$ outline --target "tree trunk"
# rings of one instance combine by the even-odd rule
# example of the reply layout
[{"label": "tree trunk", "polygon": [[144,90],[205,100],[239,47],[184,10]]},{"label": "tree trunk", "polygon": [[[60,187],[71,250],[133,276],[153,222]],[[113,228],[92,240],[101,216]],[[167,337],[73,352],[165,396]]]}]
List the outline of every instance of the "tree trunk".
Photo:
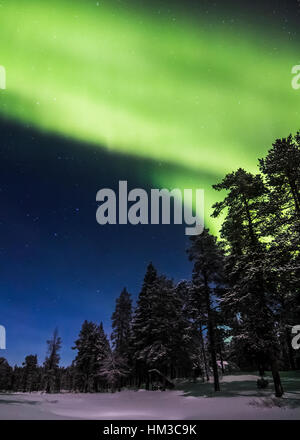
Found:
[{"label": "tree trunk", "polygon": [[203,357],[205,372],[206,378],[208,382],[209,380],[209,375],[208,371],[207,360],[205,350],[203,335],[202,329],[202,325],[200,322],[200,340],[202,353]]},{"label": "tree trunk", "polygon": [[214,330],[213,318],[211,309],[210,290],[209,286],[206,279],[205,279],[206,301],[207,310],[208,328],[208,333],[210,349],[212,366],[214,379],[214,385],[215,391],[220,391],[219,377],[218,373],[216,353],[216,346]]},{"label": "tree trunk", "polygon": [[263,365],[261,364],[258,365],[259,374],[262,378],[263,377],[265,373],[265,370]]},{"label": "tree trunk", "polygon": [[147,370],[146,374],[146,378],[145,389],[148,390],[149,390],[150,386],[149,373]]},{"label": "tree trunk", "polygon": [[219,377],[218,372],[216,354],[215,346],[214,331],[212,324],[209,321],[208,326],[208,328],[210,344],[210,348],[212,365],[213,371],[214,381],[214,385],[215,391],[220,391]]},{"label": "tree trunk", "polygon": [[274,384],[275,390],[275,396],[278,397],[283,397],[281,396],[285,393],[284,392],[281,382],[280,376],[276,359],[273,359],[271,363],[271,367]]}]

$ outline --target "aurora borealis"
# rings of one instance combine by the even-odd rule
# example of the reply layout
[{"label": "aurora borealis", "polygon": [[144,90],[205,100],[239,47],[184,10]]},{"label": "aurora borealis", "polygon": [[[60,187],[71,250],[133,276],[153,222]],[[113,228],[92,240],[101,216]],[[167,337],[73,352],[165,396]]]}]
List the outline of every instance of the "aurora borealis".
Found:
[{"label": "aurora borealis", "polygon": [[[22,123],[31,124],[42,130],[74,138],[122,153],[140,156],[169,164],[181,165],[183,171],[175,175],[169,172],[146,176],[153,184],[170,187],[185,187],[187,179],[195,187],[200,185],[206,189],[207,207],[214,200],[209,186],[227,172],[239,166],[254,171],[257,158],[268,148],[273,140],[299,128],[299,94],[291,86],[291,67],[300,61],[297,42],[275,27],[265,30],[261,27],[247,26],[242,22],[219,20],[217,14],[208,23],[204,13],[194,17],[187,10],[184,14],[175,8],[172,13],[165,8],[152,7],[144,8],[135,6],[134,2],[96,1],[53,1],[48,3],[34,0],[22,1],[2,1],[0,20],[1,34],[1,64],[5,66],[7,73],[7,90],[1,94],[0,111],[2,115]],[[199,177],[196,181],[187,176],[196,172]]]},{"label": "aurora borealis", "polygon": [[103,230],[96,222],[96,193],[101,187],[115,188],[120,180],[128,180],[130,188],[205,188],[205,223],[216,234],[220,223],[210,218],[210,207],[221,195],[210,187],[239,166],[255,173],[258,158],[263,156],[277,137],[283,137],[300,129],[300,90],[292,87],[292,67],[300,64],[300,40],[298,27],[300,8],[296,1],[266,0],[241,1],[172,0],[0,0],[0,65],[6,69],[6,90],[0,90],[0,194],[2,210],[0,217],[0,321],[7,329],[7,357],[12,363],[21,362],[29,351],[44,357],[45,342],[57,324],[63,339],[63,359],[68,364],[74,353],[69,349],[83,320],[103,320],[107,333],[115,299],[125,284],[135,299],[139,291],[146,266],[152,259],[158,270],[177,280],[190,277],[191,268],[185,254],[186,239],[183,225],[112,225]]}]

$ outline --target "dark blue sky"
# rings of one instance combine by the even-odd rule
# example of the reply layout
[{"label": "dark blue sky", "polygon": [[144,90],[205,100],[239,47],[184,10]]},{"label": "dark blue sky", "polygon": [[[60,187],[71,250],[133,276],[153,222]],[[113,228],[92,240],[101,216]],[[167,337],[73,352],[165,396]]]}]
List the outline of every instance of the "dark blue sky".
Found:
[{"label": "dark blue sky", "polygon": [[69,364],[76,354],[70,349],[84,320],[103,321],[106,331],[110,333],[110,320],[116,298],[125,285],[136,299],[140,289],[147,264],[152,260],[158,270],[177,280],[190,276],[191,268],[185,253],[188,241],[184,233],[184,226],[163,225],[113,225],[101,226],[96,223],[95,216],[97,204],[95,200],[96,192],[103,187],[116,188],[120,179],[128,180],[129,189],[136,187],[147,188],[147,175],[160,164],[112,154],[97,148],[37,132],[30,128],[26,128],[3,121],[0,126],[1,138],[1,180],[0,191],[1,205],[0,228],[1,233],[0,252],[0,322],[7,329],[7,350],[0,352],[12,364],[22,362],[27,354],[37,354],[40,362],[45,358],[46,342],[56,325],[63,339],[62,364]]}]

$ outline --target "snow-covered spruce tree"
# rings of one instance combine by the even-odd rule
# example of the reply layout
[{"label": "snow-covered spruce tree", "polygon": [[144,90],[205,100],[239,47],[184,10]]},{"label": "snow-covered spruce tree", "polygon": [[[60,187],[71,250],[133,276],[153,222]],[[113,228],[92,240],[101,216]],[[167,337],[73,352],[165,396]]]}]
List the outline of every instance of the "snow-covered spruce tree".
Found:
[{"label": "snow-covered spruce tree", "polygon": [[40,385],[39,380],[39,374],[37,360],[37,355],[29,355],[25,357],[25,362],[21,365],[23,365],[23,392],[30,392],[39,390]]},{"label": "snow-covered spruce tree", "polygon": [[268,260],[270,265],[273,269],[272,274],[272,280],[275,286],[275,296],[274,300],[277,304],[277,310],[280,327],[283,354],[286,368],[295,369],[294,356],[291,344],[291,327],[299,322],[300,316],[300,133],[298,132],[294,138],[291,134],[288,138],[279,139],[275,142],[265,158],[259,160],[260,169],[263,174],[268,189],[267,202],[264,213],[265,217],[264,225],[265,233],[270,239]]},{"label": "snow-covered spruce tree", "polygon": [[44,384],[44,388],[47,393],[60,392],[59,373],[59,365],[60,357],[59,353],[61,346],[61,339],[58,335],[58,331],[56,328],[51,339],[47,341],[48,348],[48,352],[44,364],[44,375],[43,380]]},{"label": "snow-covered spruce tree", "polygon": [[189,283],[182,281],[175,286],[171,285],[171,288],[168,293],[166,308],[166,316],[169,321],[169,341],[170,363],[168,369],[164,372],[172,378],[181,377],[189,377],[193,369],[192,355],[194,346],[193,335],[191,331],[190,320],[190,316],[188,312],[188,307]]},{"label": "snow-covered spruce tree", "polygon": [[[201,375],[204,381],[204,376],[209,380],[209,372],[205,342],[205,336],[203,330],[202,319],[203,317],[198,304],[193,293],[193,283],[189,281],[184,280],[179,282],[175,288],[177,301],[180,301],[180,307],[178,308],[180,315],[180,326],[181,328],[179,334],[184,343],[185,349],[183,352],[188,357],[194,380]],[[171,375],[171,378],[178,376],[189,375],[187,370],[183,375],[180,370],[176,372],[175,376]]]},{"label": "snow-covered spruce tree", "polygon": [[96,391],[98,391],[106,387],[107,385],[106,381],[104,380],[100,373],[102,367],[105,359],[107,359],[108,356],[111,349],[108,339],[104,331],[102,322],[101,322],[97,329],[96,347],[97,351],[96,364],[97,371],[96,380],[95,387],[96,385]]},{"label": "snow-covered spruce tree", "polygon": [[157,272],[152,263],[150,263],[147,268],[142,287],[139,297],[137,301],[137,306],[134,314],[132,326],[132,332],[130,346],[131,355],[133,359],[137,386],[140,387],[143,382],[147,380],[148,375],[146,361],[142,357],[142,351],[145,346],[147,346],[151,329],[153,328],[153,324],[151,320],[151,316],[153,299],[153,286],[156,285],[158,276]]},{"label": "snow-covered spruce tree", "polygon": [[185,338],[185,325],[183,321],[182,308],[182,304],[172,282],[163,276],[158,276],[156,271],[151,262],[148,266],[141,291],[137,302],[137,306],[133,320],[131,346],[132,354],[135,365],[135,371],[137,378],[137,385],[141,386],[142,383],[146,383],[146,388],[149,388],[149,377],[148,373],[149,369],[158,369],[162,374],[173,376],[179,374],[183,374],[192,368],[187,348],[187,342]]},{"label": "snow-covered spruce tree", "polygon": [[104,332],[102,323],[98,326],[92,322],[84,321],[81,330],[79,334],[79,338],[75,341],[75,348],[78,352],[74,361],[75,389],[76,389],[82,392],[96,392],[101,390],[106,386],[99,374],[103,359],[105,359],[109,350],[109,344],[106,336]]},{"label": "snow-covered spruce tree", "polygon": [[194,377],[195,380],[201,374],[203,381],[209,381],[209,372],[208,355],[206,347],[206,328],[203,324],[206,320],[205,314],[202,308],[202,301],[197,294],[195,286],[192,282],[185,282],[187,291],[186,312],[188,317],[189,329],[188,333],[191,339],[191,347],[190,354],[193,365]]},{"label": "snow-covered spruce tree", "polygon": [[75,389],[81,392],[90,392],[94,391],[94,387],[95,375],[97,374],[96,361],[97,355],[95,347],[96,331],[96,325],[92,322],[88,322],[86,319],[83,324],[78,338],[75,342],[75,346],[71,348],[78,350],[74,363],[75,365],[74,378],[75,384],[74,382]]},{"label": "snow-covered spruce tree", "polygon": [[124,288],[116,301],[115,309],[112,315],[112,331],[111,338],[114,351],[114,357],[110,360],[117,361],[127,373],[120,376],[120,380],[118,382],[118,386],[121,387],[126,384],[127,380],[131,381],[131,375],[128,374],[131,369],[132,361],[130,354],[131,323],[132,321],[132,302],[131,297],[126,288]]},{"label": "snow-covered spruce tree", "polygon": [[0,357],[0,390],[2,391],[6,391],[11,390],[12,384],[12,369],[9,365],[6,359],[2,357]]},{"label": "snow-covered spruce tree", "polygon": [[219,379],[217,362],[216,347],[216,321],[215,317],[216,297],[217,288],[221,288],[223,265],[223,255],[218,245],[215,237],[211,235],[206,228],[202,234],[190,237],[191,243],[188,251],[189,259],[194,262],[193,275],[193,287],[194,300],[199,308],[199,314],[205,312],[201,317],[201,321],[204,317],[207,328],[210,356],[210,360],[213,372],[214,380],[214,387],[215,391],[220,391]]},{"label": "snow-covered spruce tree", "polygon": [[125,287],[116,301],[116,306],[112,316],[112,333],[111,337],[114,349],[116,353],[120,356],[127,357],[128,353],[128,349],[130,336],[132,315],[132,302],[130,294],[127,291]]},{"label": "snow-covered spruce tree", "polygon": [[227,194],[223,201],[216,203],[214,207],[213,217],[219,216],[222,211],[226,209],[226,216],[221,229],[221,236],[224,241],[227,254],[226,273],[229,287],[223,299],[232,312],[239,314],[241,324],[239,328],[240,334],[236,336],[244,342],[256,357],[258,364],[262,370],[266,364],[271,366],[276,396],[281,397],[283,393],[277,362],[279,351],[276,317],[273,308],[273,287],[270,274],[272,269],[269,265],[268,256],[268,246],[264,239],[261,228],[263,219],[262,214],[265,205],[266,189],[261,176],[248,173],[242,169],[238,170],[225,176],[221,183],[213,186],[217,191],[226,190]]}]

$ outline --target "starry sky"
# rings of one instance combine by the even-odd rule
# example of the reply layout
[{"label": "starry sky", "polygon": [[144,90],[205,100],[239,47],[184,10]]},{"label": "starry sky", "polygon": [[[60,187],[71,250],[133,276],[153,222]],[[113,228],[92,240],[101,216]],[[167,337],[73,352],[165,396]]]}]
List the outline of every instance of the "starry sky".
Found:
[{"label": "starry sky", "polygon": [[0,90],[0,323],[7,329],[7,350],[0,352],[12,364],[21,363],[27,354],[37,354],[41,363],[44,359],[47,340],[57,325],[63,340],[62,365],[68,365],[75,355],[71,348],[84,319],[102,321],[108,334],[115,300],[125,285],[136,299],[149,260],[175,281],[191,276],[191,266],[185,254],[188,240],[184,233],[184,225],[115,225],[100,227],[95,220],[97,190],[106,187],[117,189],[119,180],[127,180],[130,188],[205,188],[205,222],[215,234],[220,224],[210,219],[210,205],[220,197],[210,187],[226,173],[240,166],[256,172],[257,158],[263,156],[275,138],[299,130],[300,92],[291,88],[291,67],[300,63],[298,22],[300,17],[300,3],[296,1],[188,1],[184,3],[173,1],[68,1],[2,0],[0,4],[0,65],[6,66],[7,90]]}]

